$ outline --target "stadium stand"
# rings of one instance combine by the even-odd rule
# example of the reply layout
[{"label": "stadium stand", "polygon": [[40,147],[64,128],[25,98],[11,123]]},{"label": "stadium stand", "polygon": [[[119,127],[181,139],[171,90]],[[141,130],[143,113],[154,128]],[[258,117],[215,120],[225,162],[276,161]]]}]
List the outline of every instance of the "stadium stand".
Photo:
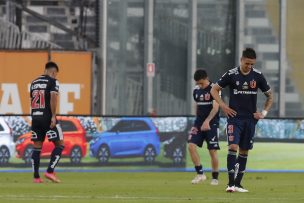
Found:
[{"label": "stadium stand", "polygon": [[[98,1],[94,0],[75,1],[63,0],[24,0],[22,5],[32,12],[23,11],[20,28],[7,18],[7,1],[0,0],[0,49],[43,49],[86,50],[96,48],[98,43]],[[166,6],[159,2],[155,4],[154,24],[155,44],[155,60],[158,67],[155,79],[155,94],[159,96],[156,101],[157,111],[166,114],[188,114],[186,87],[184,83],[188,80],[185,68],[187,63],[188,23],[187,18],[188,6],[172,1],[168,1]],[[137,104],[125,111],[115,109],[108,111],[114,114],[118,113],[139,114],[143,113],[143,74],[141,46],[143,46],[143,28],[139,29],[143,20],[143,6],[139,3],[133,2],[127,5],[126,17],[133,20],[124,19],[125,25],[121,22],[124,16],[117,12],[122,7],[117,1],[113,1],[109,7],[108,29],[111,34],[109,38],[109,67],[113,67],[108,74],[109,86],[116,90],[108,96],[111,100],[111,106],[122,106],[123,98],[131,94],[133,96],[127,100],[128,104]],[[275,94],[274,106],[269,116],[278,116],[279,66],[279,50],[277,24],[278,16],[273,19],[273,11],[269,8],[268,1],[258,0],[245,0],[245,20],[246,24],[245,35],[246,45],[255,48],[258,54],[257,68],[262,70],[270,82]],[[218,78],[223,71],[223,64],[229,64],[225,60],[235,58],[228,54],[224,56],[223,52],[233,52],[234,37],[226,33],[233,33],[234,28],[230,22],[234,18],[230,17],[217,18],[222,13],[211,12],[215,10],[219,11],[225,10],[227,6],[223,2],[213,1],[206,1],[203,6],[198,8],[199,14],[198,19],[199,25],[205,25],[202,27],[198,26],[198,61],[201,60],[213,68],[210,74],[212,79]],[[292,117],[303,116],[304,112],[301,100],[304,94],[304,73],[300,61],[301,56],[289,53],[301,53],[291,43],[288,47],[288,54],[289,66],[287,71],[286,88],[286,115]],[[290,28],[301,27],[301,21],[296,19],[296,13],[290,12],[289,15],[294,25]],[[300,38],[300,36],[288,35],[288,43],[292,41],[291,37]],[[119,88],[128,81],[128,85],[125,91]],[[303,2],[297,0],[297,4],[292,1],[287,2],[293,6]],[[263,105],[263,97],[259,95],[259,106]],[[136,15],[130,17],[131,9]],[[121,76],[125,76],[124,80],[120,81]],[[218,61],[222,61],[222,65],[218,65]],[[223,28],[223,25],[232,26]],[[174,57],[173,61],[167,60]],[[205,28],[209,26],[214,29]]]},{"label": "stadium stand", "polygon": [[[246,46],[252,47],[256,49],[258,54],[257,68],[261,69],[270,82],[275,94],[275,97],[273,109],[270,114],[270,116],[278,116],[278,98],[277,100],[279,89],[279,48],[277,26],[276,28],[277,22],[273,22],[272,19],[277,19],[279,16],[274,17],[274,9],[267,9],[269,6],[268,1],[256,0],[246,0],[245,13],[246,22],[245,29],[245,34]],[[291,70],[291,67],[287,67],[286,90],[285,89],[286,109],[286,115],[293,117],[300,117],[304,115],[303,107],[298,90],[289,74]],[[259,100],[259,106],[262,106],[261,100]],[[276,1],[271,1],[272,4]],[[273,5],[279,8],[278,5]],[[259,98],[263,98],[260,95]]]},{"label": "stadium stand", "polygon": [[[23,2],[23,4],[15,4],[24,8],[22,14],[22,28],[21,26],[22,33],[31,33],[32,36],[37,36],[58,46],[52,48],[62,48],[66,50],[71,50],[95,48],[97,43],[96,36],[96,24],[97,20],[95,0],[79,1],[55,0],[48,0],[44,1],[40,0],[28,0]],[[0,2],[0,17],[4,18],[7,12],[8,7],[5,0]],[[31,47],[35,49],[40,47]],[[61,27],[67,28],[65,30]]]}]

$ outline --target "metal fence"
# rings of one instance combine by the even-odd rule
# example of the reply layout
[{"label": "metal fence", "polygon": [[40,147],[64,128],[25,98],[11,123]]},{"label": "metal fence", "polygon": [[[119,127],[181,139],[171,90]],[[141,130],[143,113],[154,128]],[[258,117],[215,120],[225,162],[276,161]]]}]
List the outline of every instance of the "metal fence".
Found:
[{"label": "metal fence", "polygon": [[61,49],[61,47],[60,46],[53,43],[45,40],[41,37],[36,34],[34,34],[24,31],[20,32],[19,28],[14,24],[4,20],[0,18],[0,48],[3,49],[49,49],[47,48],[54,49]]}]

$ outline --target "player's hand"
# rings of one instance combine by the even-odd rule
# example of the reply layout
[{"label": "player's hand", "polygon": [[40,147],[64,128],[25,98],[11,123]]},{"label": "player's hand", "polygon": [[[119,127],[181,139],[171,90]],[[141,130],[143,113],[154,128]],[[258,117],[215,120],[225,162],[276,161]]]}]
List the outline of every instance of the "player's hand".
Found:
[{"label": "player's hand", "polygon": [[193,135],[197,134],[198,130],[196,127],[192,127],[189,133],[190,134],[195,134]]},{"label": "player's hand", "polygon": [[56,118],[54,115],[51,119],[51,121],[50,128],[54,128],[56,125]]},{"label": "player's hand", "polygon": [[210,126],[209,121],[205,120],[202,125],[201,127],[201,131],[207,131],[211,129]]},{"label": "player's hand", "polygon": [[253,113],[255,119],[257,119],[257,120],[265,118],[263,114],[260,112],[255,112],[257,113]]},{"label": "player's hand", "polygon": [[236,111],[232,109],[228,106],[225,104],[223,104],[220,106],[227,118],[228,116],[228,118],[231,117],[235,117],[237,113]]}]

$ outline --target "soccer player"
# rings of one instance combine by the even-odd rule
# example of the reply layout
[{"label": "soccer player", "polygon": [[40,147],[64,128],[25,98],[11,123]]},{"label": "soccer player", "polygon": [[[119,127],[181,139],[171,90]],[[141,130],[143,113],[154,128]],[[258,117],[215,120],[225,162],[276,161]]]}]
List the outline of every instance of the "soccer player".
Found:
[{"label": "soccer player", "polygon": [[197,173],[196,177],[192,180],[192,184],[197,184],[207,179],[203,171],[203,167],[200,161],[200,157],[197,151],[197,146],[202,147],[204,141],[206,141],[209,152],[211,158],[212,172],[212,176],[211,185],[218,185],[218,177],[219,173],[218,166],[219,165],[218,161],[217,150],[219,150],[218,136],[219,116],[219,107],[218,103],[214,100],[210,93],[213,83],[209,81],[208,76],[206,71],[202,69],[198,69],[194,75],[194,79],[197,84],[193,92],[193,97],[196,103],[196,119],[194,125],[191,130],[188,141],[189,143],[188,147],[191,157],[193,163],[195,167]]},{"label": "soccer player", "polygon": [[[227,165],[229,181],[226,190],[228,192],[248,192],[248,190],[242,187],[241,183],[246,167],[248,153],[253,147],[253,140],[255,132],[255,126],[259,119],[265,118],[272,105],[273,99],[272,92],[269,85],[261,72],[254,68],[254,64],[256,63],[256,54],[254,49],[250,48],[246,48],[242,53],[242,56],[240,60],[240,66],[232,69],[225,73],[220,79],[212,88],[211,93],[214,98],[219,104],[221,108],[227,116],[227,127],[226,131],[228,138],[227,137],[229,148],[227,158]],[[257,98],[258,88],[266,95],[266,101],[264,105],[264,108],[261,112],[257,110]],[[223,101],[219,95],[220,90],[229,85],[230,91],[229,106]],[[238,158],[236,156],[238,150]]]},{"label": "soccer player", "polygon": [[54,143],[55,147],[52,152],[49,164],[47,170],[44,175],[48,179],[58,184],[61,181],[55,176],[54,170],[59,161],[61,157],[61,154],[64,148],[63,135],[61,128],[56,119],[56,110],[59,88],[59,83],[56,79],[57,74],[59,70],[57,64],[53,62],[48,62],[45,66],[44,74],[35,79],[31,84],[30,89],[31,103],[32,129],[32,137],[31,139],[34,143],[34,148],[32,154],[32,163],[34,174],[34,183],[42,183],[43,181],[40,177],[39,173],[40,159],[40,155],[44,140],[47,135],[48,140]]}]

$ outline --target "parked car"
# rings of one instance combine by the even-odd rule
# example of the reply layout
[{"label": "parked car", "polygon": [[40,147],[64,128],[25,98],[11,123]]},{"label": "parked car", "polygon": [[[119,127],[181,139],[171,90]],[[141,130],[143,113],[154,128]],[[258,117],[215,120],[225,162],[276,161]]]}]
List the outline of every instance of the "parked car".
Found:
[{"label": "parked car", "polygon": [[176,133],[175,135],[171,137],[172,138],[163,142],[164,154],[165,157],[172,159],[174,165],[183,165],[185,164],[186,154],[187,140],[187,136],[186,134]]},{"label": "parked car", "polygon": [[0,165],[4,165],[8,163],[10,158],[14,155],[15,151],[15,145],[13,141],[13,138],[11,130],[3,118],[4,117],[0,117]]},{"label": "parked car", "polygon": [[[66,157],[70,158],[71,163],[76,164],[80,164],[81,160],[86,154],[87,150],[86,133],[84,129],[81,125],[79,119],[72,117],[56,117],[61,126],[64,136],[64,145],[65,147],[62,153],[62,157]],[[16,146],[17,158],[22,158],[25,162],[27,164],[31,163],[31,155],[33,147],[33,143],[31,140],[31,131],[19,137],[16,142]],[[41,154],[41,158],[46,158],[50,156],[52,151],[54,148],[54,144],[46,139],[44,143]]]},{"label": "parked car", "polygon": [[164,156],[172,160],[174,165],[180,166],[184,166],[186,162],[187,142],[190,128],[191,129],[193,121],[190,121],[188,119],[183,129],[180,129],[180,131],[166,132],[161,133],[161,135],[165,140],[163,142]]},{"label": "parked car", "polygon": [[160,140],[158,130],[153,123],[150,118],[123,118],[119,121],[108,131],[99,134],[97,138],[93,139],[90,143],[90,156],[97,158],[100,163],[104,164],[108,162],[110,158],[137,157],[143,157],[145,162],[149,164],[153,163],[155,161],[155,157],[160,154]]}]

